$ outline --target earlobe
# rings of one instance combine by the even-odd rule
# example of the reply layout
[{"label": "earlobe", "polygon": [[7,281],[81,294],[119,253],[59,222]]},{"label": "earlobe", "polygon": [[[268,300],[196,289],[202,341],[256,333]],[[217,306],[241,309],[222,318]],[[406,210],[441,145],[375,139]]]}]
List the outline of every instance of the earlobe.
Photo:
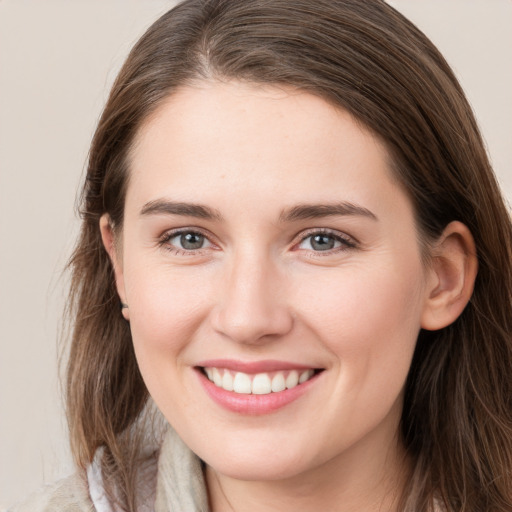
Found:
[{"label": "earlobe", "polygon": [[110,217],[108,214],[104,214],[100,219],[99,225],[103,244],[113,266],[117,292],[120,298],[121,310],[123,317],[127,320],[129,320],[129,309],[126,300],[126,296],[124,284],[124,276],[122,262],[118,250]]},{"label": "earlobe", "polygon": [[460,315],[471,298],[477,273],[478,266],[475,243],[472,235],[468,228],[460,222],[456,221],[449,223],[432,250],[432,256],[429,271],[429,276],[425,302],[421,320],[421,328],[429,330],[436,330],[444,328],[454,322]]}]

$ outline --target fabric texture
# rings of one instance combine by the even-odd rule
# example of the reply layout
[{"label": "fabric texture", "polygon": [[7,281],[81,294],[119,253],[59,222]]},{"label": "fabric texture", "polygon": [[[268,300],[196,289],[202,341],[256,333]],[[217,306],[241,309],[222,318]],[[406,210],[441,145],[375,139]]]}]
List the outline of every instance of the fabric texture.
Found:
[{"label": "fabric texture", "polygon": [[[140,512],[208,512],[208,501],[201,460],[186,446],[170,426],[159,453],[155,479],[151,489],[142,489],[140,494],[145,498],[138,508]],[[39,491],[20,504],[8,509],[8,512],[116,512],[110,506],[104,495],[99,467],[99,458],[95,456],[95,460],[87,472],[87,481],[77,474],[60,481]],[[152,472],[151,464],[143,471]]]},{"label": "fabric texture", "polygon": [[87,482],[80,475],[76,474],[44,488],[33,494],[25,501],[20,504],[8,509],[8,512],[67,512],[95,512],[95,508],[90,498]]},{"label": "fabric texture", "polygon": [[106,496],[102,479],[100,463],[100,452],[99,449],[92,464],[87,469],[87,477],[90,496],[96,512],[114,512]]},{"label": "fabric texture", "polygon": [[206,486],[204,478],[202,461],[186,446],[173,429],[170,428],[165,437],[158,463],[158,474],[156,491],[155,512],[208,512],[208,500]]}]

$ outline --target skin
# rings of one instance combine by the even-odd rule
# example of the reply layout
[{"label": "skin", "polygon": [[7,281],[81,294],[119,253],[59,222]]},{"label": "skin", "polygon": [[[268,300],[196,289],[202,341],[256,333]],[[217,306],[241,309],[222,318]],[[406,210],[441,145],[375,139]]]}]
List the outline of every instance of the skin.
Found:
[{"label": "skin", "polygon": [[[236,83],[205,82],[174,92],[141,127],[130,157],[130,175],[122,235],[116,241],[106,214],[101,221],[102,238],[113,260],[120,299],[130,306],[122,311],[131,327],[137,360],[149,391],[159,408],[190,448],[204,460],[212,510],[321,510],[352,511],[393,510],[409,464],[398,437],[404,385],[420,328],[439,329],[457,318],[470,297],[476,269],[472,237],[463,224],[453,222],[431,248],[432,264],[424,266],[411,200],[391,174],[387,148],[347,113],[314,96],[289,89]],[[204,359],[225,358],[243,361],[280,360],[324,370],[301,398],[272,413],[256,416],[243,415],[221,408],[204,392],[194,367]],[[283,212],[303,204],[333,205],[343,203],[358,206],[365,212],[283,220]],[[158,201],[202,204],[218,214],[212,218],[162,212],[140,213]],[[175,229],[202,233],[205,241],[199,250],[184,250]],[[321,231],[335,247],[325,252],[312,245],[312,235]]]}]

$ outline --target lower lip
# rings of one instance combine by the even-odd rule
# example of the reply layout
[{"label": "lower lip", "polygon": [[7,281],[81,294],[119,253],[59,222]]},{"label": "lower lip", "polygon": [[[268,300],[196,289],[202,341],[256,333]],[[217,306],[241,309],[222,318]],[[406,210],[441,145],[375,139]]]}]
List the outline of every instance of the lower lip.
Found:
[{"label": "lower lip", "polygon": [[293,388],[278,392],[261,395],[255,394],[241,394],[225,390],[217,386],[204,375],[201,370],[196,370],[201,384],[212,400],[227,410],[241,414],[250,415],[262,415],[271,413],[280,409],[293,402],[299,398],[310,389],[322,372],[315,375],[307,381]]}]

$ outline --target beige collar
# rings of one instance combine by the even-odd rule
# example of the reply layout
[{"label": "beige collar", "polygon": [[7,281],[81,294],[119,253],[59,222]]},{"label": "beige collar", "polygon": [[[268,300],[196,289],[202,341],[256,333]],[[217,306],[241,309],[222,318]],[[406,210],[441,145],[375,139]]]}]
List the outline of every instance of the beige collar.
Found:
[{"label": "beige collar", "polygon": [[208,501],[201,460],[186,446],[173,429],[170,426],[162,445],[158,462],[158,472],[155,505],[155,512],[208,512]]}]

